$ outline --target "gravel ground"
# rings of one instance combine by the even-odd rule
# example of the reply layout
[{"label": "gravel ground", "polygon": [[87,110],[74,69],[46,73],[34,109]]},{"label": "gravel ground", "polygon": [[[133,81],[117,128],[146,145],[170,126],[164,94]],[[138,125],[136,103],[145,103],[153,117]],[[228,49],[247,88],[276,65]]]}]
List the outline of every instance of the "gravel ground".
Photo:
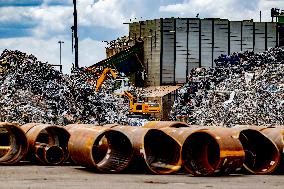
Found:
[{"label": "gravel ground", "polygon": [[132,188],[135,189],[145,189],[149,188],[158,189],[177,189],[192,188],[196,189],[203,188],[222,188],[226,189],[231,188],[235,189],[248,188],[266,189],[269,188],[283,188],[284,182],[283,175],[235,175],[219,177],[194,177],[187,175],[179,174],[181,175],[154,175],[132,174],[100,174],[89,171],[84,168],[76,166],[46,166],[24,165],[20,165],[16,166],[0,166],[0,188],[6,189],[11,188],[27,188],[31,189],[50,188],[58,188],[62,189],[66,188],[71,189],[79,188],[83,189],[88,188],[105,189],[109,188],[124,189]]}]

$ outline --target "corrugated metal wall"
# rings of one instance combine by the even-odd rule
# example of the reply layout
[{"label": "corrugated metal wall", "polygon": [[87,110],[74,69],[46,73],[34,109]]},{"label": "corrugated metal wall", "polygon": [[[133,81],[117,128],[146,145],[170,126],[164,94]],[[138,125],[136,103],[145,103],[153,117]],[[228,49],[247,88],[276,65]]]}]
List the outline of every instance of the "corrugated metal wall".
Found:
[{"label": "corrugated metal wall", "polygon": [[254,43],[254,39],[253,41],[254,36],[254,32],[253,27],[254,29],[253,22],[245,21],[243,21],[242,28],[242,51],[253,51],[254,47],[253,48]]},{"label": "corrugated metal wall", "polygon": [[230,52],[237,52],[242,51],[242,22],[240,21],[231,21],[230,24],[230,43],[229,48],[230,46]]},{"label": "corrugated metal wall", "polygon": [[160,47],[161,38],[160,33],[161,35],[160,28],[160,19],[155,19],[157,20],[147,20],[145,23],[145,28],[146,28],[143,34],[144,44],[144,65],[148,76],[147,81],[147,85],[154,86],[159,86],[160,84]]},{"label": "corrugated metal wall", "polygon": [[171,18],[167,18],[169,19],[163,19],[162,26],[162,48],[162,58],[161,62],[162,72],[162,83],[165,84],[170,84],[175,83],[175,74],[176,48],[175,44],[176,40],[175,35],[175,19]]},{"label": "corrugated metal wall", "polygon": [[256,22],[254,27],[255,28],[254,32],[255,36],[255,40],[254,51],[257,52],[262,52],[266,50],[266,43],[265,45],[266,41],[265,39],[266,37],[266,24],[263,22]]},{"label": "corrugated metal wall", "polygon": [[133,22],[135,23],[131,23],[129,26],[129,31],[130,39],[133,41],[140,36],[140,23],[138,22]]},{"label": "corrugated metal wall", "polygon": [[201,67],[212,67],[213,65],[213,61],[212,63],[213,57],[213,50],[212,52],[213,46],[213,33],[213,20],[209,19],[210,20],[201,20],[201,58]]},{"label": "corrugated metal wall", "polygon": [[187,67],[188,60],[187,59],[187,43],[188,39],[187,28],[187,19],[176,19],[176,57],[175,76],[175,81],[178,83],[182,83],[186,82],[186,76],[187,76],[186,72],[188,68]]},{"label": "corrugated metal wall", "polygon": [[[222,54],[229,54],[229,21],[227,20],[217,20],[215,21],[214,22],[214,32],[213,51],[213,60]],[[212,65],[215,66],[215,65],[216,64]]]},{"label": "corrugated metal wall", "polygon": [[276,46],[274,45],[277,44],[276,35],[276,23],[272,23],[268,22],[267,25],[267,48],[272,47]]},{"label": "corrugated metal wall", "polygon": [[199,19],[189,19],[188,22],[189,26],[188,27],[189,31],[188,32],[188,54],[189,58],[188,59],[189,63],[188,68],[188,74],[194,68],[199,67],[200,63],[200,53],[199,55],[200,49],[200,34],[201,36],[200,29],[200,24],[201,24]]},{"label": "corrugated metal wall", "polygon": [[223,19],[206,19],[182,18],[168,18],[164,19],[159,19],[143,22],[130,24],[130,37],[134,38],[141,35],[144,39],[145,46],[144,53],[144,62],[148,75],[148,85],[160,85],[180,83],[184,83],[191,69],[197,67],[210,67],[214,66],[214,59],[223,54],[228,54],[233,52],[248,51],[262,52],[268,48],[276,46],[276,27],[275,23],[271,23],[246,21],[230,21]]}]

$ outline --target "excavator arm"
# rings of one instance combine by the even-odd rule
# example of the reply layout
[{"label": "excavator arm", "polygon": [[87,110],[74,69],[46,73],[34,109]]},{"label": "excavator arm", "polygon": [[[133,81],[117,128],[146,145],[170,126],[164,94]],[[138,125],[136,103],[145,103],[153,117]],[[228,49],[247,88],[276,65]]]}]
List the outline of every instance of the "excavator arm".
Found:
[{"label": "excavator arm", "polygon": [[96,86],[96,91],[97,93],[100,89],[103,83],[106,79],[107,78],[107,74],[110,72],[114,79],[115,78],[119,75],[111,69],[109,68],[105,68],[103,71],[103,72],[97,81]]},{"label": "excavator arm", "polygon": [[136,102],[136,98],[129,92],[128,91],[124,91],[124,95],[129,99],[130,103],[130,109],[132,109],[135,102]]}]

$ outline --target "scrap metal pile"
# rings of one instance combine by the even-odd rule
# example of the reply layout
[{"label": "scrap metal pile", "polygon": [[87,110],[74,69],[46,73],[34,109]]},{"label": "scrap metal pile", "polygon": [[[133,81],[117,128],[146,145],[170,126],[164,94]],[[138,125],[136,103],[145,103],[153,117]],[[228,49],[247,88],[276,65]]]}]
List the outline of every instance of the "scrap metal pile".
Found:
[{"label": "scrap metal pile", "polygon": [[272,48],[267,51],[260,53],[247,52],[241,53],[234,53],[229,56],[221,55],[215,62],[217,66],[209,69],[201,68],[193,69],[189,77],[189,82],[184,85],[179,91],[177,100],[176,100],[171,113],[171,120],[184,119],[189,123],[201,125],[216,125],[220,124],[229,127],[239,124],[258,125],[284,125],[284,48]]},{"label": "scrap metal pile", "polygon": [[73,70],[72,75],[64,75],[50,66],[49,64],[38,61],[36,57],[32,55],[28,55],[19,51],[13,51],[5,50],[0,57],[0,110],[0,121],[11,122],[16,122],[22,124],[33,122],[64,125],[74,123],[88,123],[100,125],[110,123],[127,123],[128,102],[123,98],[113,95],[112,90],[112,79],[107,80],[99,92],[95,92],[95,86],[96,76],[82,70]]},{"label": "scrap metal pile", "polygon": [[284,174],[284,157],[283,146],[284,126],[272,127],[246,126],[240,126],[232,128],[218,127],[201,127],[179,122],[152,121],[141,127],[126,126],[115,124],[108,124],[103,126],[99,126],[88,124],[71,124],[66,126],[62,126],[33,123],[23,125],[19,125],[11,123],[0,123],[0,164],[9,165],[18,163],[23,160],[42,165],[60,165],[65,162],[69,162],[81,166],[85,167],[96,172],[109,173],[135,173],[166,174],[183,173],[195,176],[219,176],[237,173],[244,174],[270,174],[275,173],[280,174]]}]

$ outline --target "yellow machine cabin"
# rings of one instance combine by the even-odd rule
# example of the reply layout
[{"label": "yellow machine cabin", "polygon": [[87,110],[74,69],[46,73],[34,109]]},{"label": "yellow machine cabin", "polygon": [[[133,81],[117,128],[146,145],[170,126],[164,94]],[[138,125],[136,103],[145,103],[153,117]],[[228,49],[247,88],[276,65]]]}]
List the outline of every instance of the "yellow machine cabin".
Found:
[{"label": "yellow machine cabin", "polygon": [[146,114],[153,113],[159,113],[160,111],[160,105],[158,103],[152,102],[137,102],[137,98],[134,97],[130,92],[126,91],[125,90],[124,95],[127,96],[130,102],[129,103],[130,108],[129,112],[136,113]]}]

